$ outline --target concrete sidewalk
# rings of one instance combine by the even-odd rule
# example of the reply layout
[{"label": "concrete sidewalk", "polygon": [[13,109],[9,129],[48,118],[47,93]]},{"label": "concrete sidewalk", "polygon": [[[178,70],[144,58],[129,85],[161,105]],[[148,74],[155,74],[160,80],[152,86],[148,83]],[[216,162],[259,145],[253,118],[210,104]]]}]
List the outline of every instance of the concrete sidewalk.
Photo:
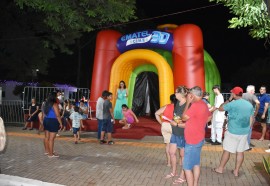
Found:
[{"label": "concrete sidewalk", "polygon": [[[55,143],[55,150],[60,154],[60,158],[49,158],[44,155],[43,141],[43,133],[39,136],[36,131],[23,131],[18,127],[6,127],[8,135],[8,142],[5,151],[0,155],[0,159],[2,174],[16,176],[9,179],[15,179],[19,177],[31,179],[34,185],[40,185],[36,181],[72,186],[105,185],[121,185],[125,186],[142,185],[172,185],[173,179],[165,179],[164,176],[170,173],[170,167],[166,167],[165,154],[165,148],[161,136],[146,137],[141,140],[132,140],[114,139],[116,145],[100,145],[96,138],[96,133],[86,132],[82,133],[82,139],[78,145],[74,144],[72,133],[68,131],[60,134]],[[234,167],[235,156],[231,156],[224,173],[220,174],[212,172],[212,168],[216,167],[219,163],[222,151],[222,147],[205,144],[202,152],[200,185],[235,185],[239,186],[244,185],[250,185],[254,186],[265,185],[270,185],[270,178],[265,171],[262,162],[263,157],[270,156],[263,150],[267,149],[269,141],[267,140],[261,142],[257,140],[251,140],[255,147],[250,151],[245,153],[245,159],[239,177],[234,177],[231,171]],[[179,165],[178,170],[181,170]]]}]

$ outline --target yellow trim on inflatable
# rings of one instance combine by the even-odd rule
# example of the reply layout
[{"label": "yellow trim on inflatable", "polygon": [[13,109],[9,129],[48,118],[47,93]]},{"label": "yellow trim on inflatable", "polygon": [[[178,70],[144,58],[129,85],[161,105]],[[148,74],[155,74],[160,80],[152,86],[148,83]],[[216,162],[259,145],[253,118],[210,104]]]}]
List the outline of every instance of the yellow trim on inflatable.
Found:
[{"label": "yellow trim on inflatable", "polygon": [[117,89],[121,80],[125,81],[127,85],[133,70],[137,67],[144,64],[151,64],[156,66],[158,74],[159,80],[159,87],[160,103],[160,107],[170,103],[170,95],[174,93],[173,73],[170,66],[164,58],[159,54],[151,50],[143,49],[134,49],[136,50],[131,50],[124,53],[119,56],[115,61],[111,69],[110,80],[109,91],[113,93],[114,96],[112,102],[114,107],[115,103],[116,97],[115,97]]},{"label": "yellow trim on inflatable", "polygon": [[159,29],[172,29],[173,30],[179,26],[175,24],[163,24],[156,27]]}]

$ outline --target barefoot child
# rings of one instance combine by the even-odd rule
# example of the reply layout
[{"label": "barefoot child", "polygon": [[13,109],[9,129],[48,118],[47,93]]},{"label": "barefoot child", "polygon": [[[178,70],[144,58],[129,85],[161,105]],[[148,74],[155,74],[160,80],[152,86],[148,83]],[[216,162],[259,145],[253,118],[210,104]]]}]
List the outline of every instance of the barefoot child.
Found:
[{"label": "barefoot child", "polygon": [[137,124],[139,121],[133,111],[131,109],[130,110],[126,104],[123,104],[122,107],[123,118],[119,121],[119,123],[125,125],[121,128],[124,129],[129,129],[134,122],[135,120]]},{"label": "barefoot child", "polygon": [[80,127],[84,128],[83,124],[82,123],[83,116],[79,113],[79,107],[77,106],[74,107],[74,111],[70,116],[71,121],[72,119],[72,127],[74,136],[75,144],[78,144],[78,139],[80,139]]}]

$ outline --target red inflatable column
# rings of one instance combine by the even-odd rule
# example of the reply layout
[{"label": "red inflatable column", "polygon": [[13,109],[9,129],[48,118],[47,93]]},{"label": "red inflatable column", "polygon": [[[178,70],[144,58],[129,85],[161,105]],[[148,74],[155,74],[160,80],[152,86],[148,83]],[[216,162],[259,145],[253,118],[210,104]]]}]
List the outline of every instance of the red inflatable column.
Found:
[{"label": "red inflatable column", "polygon": [[[93,70],[92,75],[92,79],[90,96],[90,100],[93,101],[97,101],[98,97],[100,97],[102,93],[103,90],[108,90],[109,88],[110,76],[111,68],[113,64],[116,59],[120,54],[117,48],[117,41],[122,35],[122,34],[116,31],[112,30],[103,30],[105,31],[100,31],[97,36],[96,42],[96,46],[94,60]],[[95,107],[95,105],[92,105],[93,110]]]},{"label": "red inflatable column", "polygon": [[174,80],[174,86],[176,87],[180,85],[185,85],[190,88],[194,86],[200,86],[205,91],[205,83],[204,62],[204,58],[203,39],[201,30],[198,26],[191,24],[184,24],[175,29],[173,33],[174,38],[173,57],[174,64],[173,68]]}]

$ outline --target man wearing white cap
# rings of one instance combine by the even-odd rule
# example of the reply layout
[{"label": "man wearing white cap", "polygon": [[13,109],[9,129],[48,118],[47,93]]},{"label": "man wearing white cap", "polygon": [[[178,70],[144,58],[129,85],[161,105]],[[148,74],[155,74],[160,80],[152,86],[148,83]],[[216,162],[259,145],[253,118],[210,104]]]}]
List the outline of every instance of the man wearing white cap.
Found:
[{"label": "man wearing white cap", "polygon": [[244,153],[249,147],[248,140],[247,140],[251,124],[252,124],[254,111],[252,104],[246,100],[242,99],[243,89],[240,87],[235,87],[231,90],[231,94],[230,98],[219,107],[219,111],[228,111],[228,129],[225,133],[223,144],[223,153],[221,159],[220,164],[217,168],[213,169],[214,172],[222,174],[224,171],[225,166],[228,161],[230,157],[230,153],[236,153],[236,159],[235,168],[232,172],[235,177],[239,176],[239,170],[244,160]]}]

